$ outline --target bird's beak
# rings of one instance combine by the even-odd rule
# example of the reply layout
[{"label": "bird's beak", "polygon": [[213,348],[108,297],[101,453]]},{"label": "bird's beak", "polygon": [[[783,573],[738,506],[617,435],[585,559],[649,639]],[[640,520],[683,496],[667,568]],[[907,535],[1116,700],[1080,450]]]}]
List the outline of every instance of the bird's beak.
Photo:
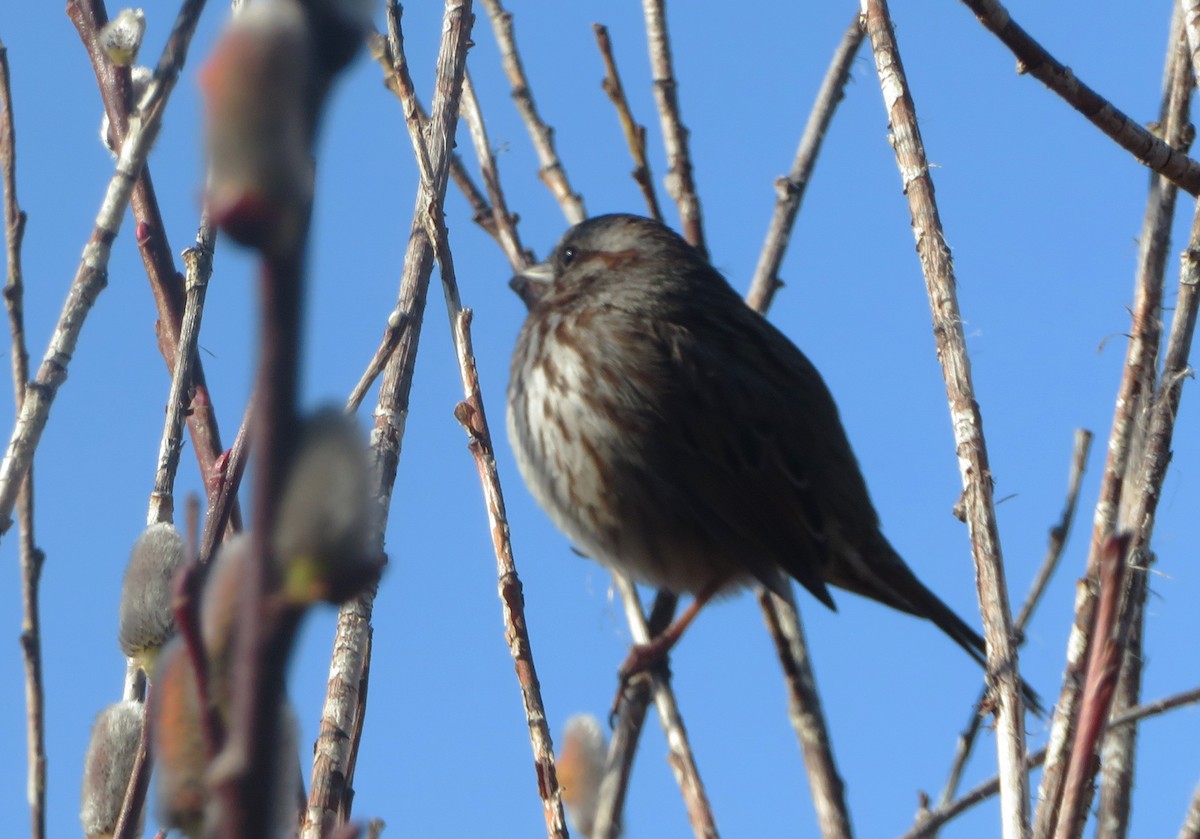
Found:
[{"label": "bird's beak", "polygon": [[510,287],[522,300],[528,308],[532,308],[542,297],[553,279],[553,270],[551,264],[545,263],[532,265],[515,275],[509,282]]}]

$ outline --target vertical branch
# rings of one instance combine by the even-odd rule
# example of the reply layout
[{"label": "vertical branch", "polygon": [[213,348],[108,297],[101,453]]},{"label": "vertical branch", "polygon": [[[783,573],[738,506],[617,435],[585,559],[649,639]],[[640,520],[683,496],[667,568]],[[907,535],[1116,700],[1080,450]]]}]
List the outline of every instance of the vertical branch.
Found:
[{"label": "vertical branch", "polygon": [[1119,614],[1124,584],[1126,554],[1130,541],[1128,532],[1107,538],[1101,555],[1098,580],[1100,592],[1092,630],[1089,657],[1080,704],[1079,720],[1069,755],[1055,834],[1056,839],[1075,839],[1082,834],[1092,781],[1097,768],[1096,745],[1109,714],[1120,668],[1122,649],[1122,637]]},{"label": "vertical branch", "polygon": [[[396,308],[407,324],[382,374],[371,440],[373,464],[373,495],[377,500],[380,543],[386,522],[399,462],[418,344],[432,268],[432,246],[421,220],[430,207],[441,207],[444,199],[465,64],[474,18],[470,0],[446,0],[431,116],[425,130],[431,179],[419,186]],[[320,839],[338,820],[347,768],[352,763],[351,742],[343,734],[354,730],[361,676],[366,665],[375,591],[374,586],[340,607],[328,684],[316,745],[308,805],[300,834],[303,839]]]},{"label": "vertical branch", "polygon": [[654,90],[668,162],[667,190],[676,204],[680,215],[681,233],[707,259],[708,254],[704,236],[702,215],[693,175],[693,169],[688,144],[688,131],[682,123],[677,95],[678,84],[674,76],[669,38],[665,16],[665,0],[643,0],[643,10],[647,35]]},{"label": "vertical branch", "polygon": [[[37,547],[34,531],[33,471],[31,466],[21,483],[17,501],[17,511],[20,539],[22,626],[20,639],[23,652],[25,675],[27,760],[27,791],[32,839],[44,839],[46,832],[46,769],[44,692],[41,656],[39,584],[45,554]],[[0,40],[0,187],[3,191],[7,277],[4,294],[10,324],[12,373],[15,405],[19,414],[26,394],[29,360],[25,337],[23,303],[24,291],[21,252],[26,216],[19,206],[16,191],[16,161],[15,128],[7,50]]]},{"label": "vertical branch", "polygon": [[863,11],[893,135],[893,145],[909,203],[912,225],[930,300],[939,359],[945,380],[963,488],[962,506],[969,532],[985,633],[990,678],[995,680],[998,707],[997,744],[1001,791],[1002,835],[1007,839],[1025,837],[1028,829],[1028,783],[1025,771],[1024,709],[994,505],[992,479],[980,411],[975,397],[955,285],[953,265],[943,233],[915,111],[897,49],[885,0],[863,0]]},{"label": "vertical branch", "polygon": [[[661,727],[666,735],[668,750],[668,760],[682,793],[690,822],[696,836],[706,839],[715,839],[718,835],[711,806],[697,767],[680,713],[667,677],[656,670],[649,670],[637,678],[650,678]],[[652,638],[635,586],[626,575],[613,573],[613,578],[622,600],[634,644],[648,644]]]},{"label": "vertical branch", "polygon": [[821,834],[826,839],[847,839],[853,835],[845,795],[844,784],[837,769],[830,736],[817,689],[811,662],[790,583],[785,583],[786,600],[763,588],[758,589],[758,599],[780,659],[788,689],[788,715],[800,742]]},{"label": "vertical branch", "polygon": [[587,216],[581,197],[572,190],[554,145],[553,130],[542,121],[537,111],[523,66],[516,48],[512,14],[504,9],[498,0],[483,0],[483,5],[490,19],[501,54],[504,70],[508,78],[517,108],[529,132],[541,165],[538,175],[555,196],[570,224],[580,223]]},{"label": "vertical branch", "polygon": [[192,401],[194,376],[200,327],[208,282],[211,274],[215,233],[205,214],[201,221],[194,247],[184,253],[187,268],[185,302],[174,366],[166,407],[166,415],[147,524],[173,520],[174,503],[173,488],[183,443],[182,429],[187,408]]},{"label": "vertical branch", "polygon": [[[1101,770],[1096,839],[1123,839],[1128,833],[1134,777],[1138,726],[1130,725],[1106,732],[1101,745]],[[1180,5],[1174,6],[1166,52],[1159,124],[1164,140],[1183,152],[1187,150],[1192,133],[1189,122],[1190,104],[1194,83]],[[1163,288],[1171,222],[1174,216],[1178,187],[1160,175],[1152,174],[1140,243],[1137,287]],[[1141,681],[1146,579],[1144,568],[1129,573],[1124,620],[1129,626],[1123,663],[1112,710],[1114,714],[1139,704]],[[1130,468],[1121,493],[1119,516],[1127,522],[1142,488],[1136,464],[1144,457],[1151,381],[1145,381],[1134,409],[1135,434],[1131,443]],[[1161,313],[1151,319],[1151,330],[1160,328]],[[1158,352],[1157,332],[1152,332],[1154,354]],[[1146,380],[1152,380],[1154,370],[1145,370]],[[1151,555],[1143,550],[1140,555],[1148,561]]]},{"label": "vertical branch", "polygon": [[[1142,413],[1153,390],[1155,359],[1160,348],[1163,283],[1170,230],[1178,188],[1163,175],[1152,175],[1140,241],[1130,335],[1121,382],[1118,387],[1104,470],[1095,515],[1085,578],[1095,581],[1102,544],[1115,529],[1128,478],[1136,476],[1134,446],[1145,442],[1146,418]],[[1049,749],[1038,793],[1039,806],[1034,821],[1035,836],[1048,836],[1057,818],[1068,757],[1066,751],[1076,724],[1081,687],[1082,670],[1089,641],[1087,633],[1095,609],[1096,593],[1094,584],[1081,588],[1076,608],[1076,620],[1068,646],[1067,668],[1052,724]],[[1189,103],[1193,82],[1185,51],[1172,36],[1159,123],[1169,143],[1186,148]],[[1138,556],[1139,537],[1135,533],[1135,546],[1130,556]],[[1134,733],[1114,734],[1128,741]]]},{"label": "vertical branch", "polygon": [[[1064,507],[1059,520],[1051,529],[1046,554],[1014,624],[1014,632],[1023,644],[1024,630],[1041,600],[1047,586],[1061,559],[1077,508],[1082,479],[1093,436],[1090,431],[1076,429],[1068,479],[1068,486]],[[954,796],[982,723],[987,691],[986,685],[978,700],[974,703],[967,726],[959,737],[955,757],[938,802],[938,808],[948,807]]]},{"label": "vertical branch", "polygon": [[775,293],[782,285],[779,273],[797,214],[834,112],[843,97],[850,70],[864,35],[857,13],[838,46],[827,70],[804,130],[789,174],[776,180],[776,205],[747,296],[747,303],[759,312],[767,310]]},{"label": "vertical branch", "polygon": [[[469,449],[475,460],[485,501],[497,567],[506,641],[514,660],[534,756],[538,793],[541,798],[548,836],[566,839],[567,833],[552,745],[525,616],[523,591],[513,557],[506,512],[480,386],[470,331],[471,311],[463,309],[441,204],[429,206],[422,220],[438,263],[465,396],[455,409],[455,415],[469,435]],[[495,167],[485,167],[485,181],[497,212],[497,229],[512,260],[525,258],[503,199]],[[416,110],[406,108],[406,121],[420,167],[422,183],[428,188],[434,178],[429,168],[430,155]],[[470,79],[463,71],[462,99],[474,112],[469,127],[475,144],[488,148]]]}]

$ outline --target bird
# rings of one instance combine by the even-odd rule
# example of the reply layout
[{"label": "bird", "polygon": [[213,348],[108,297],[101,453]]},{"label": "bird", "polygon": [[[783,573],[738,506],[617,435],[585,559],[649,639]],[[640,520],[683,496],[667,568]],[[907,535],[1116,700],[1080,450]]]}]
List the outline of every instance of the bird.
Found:
[{"label": "bird", "polygon": [[[985,640],[917,578],[885,536],[831,392],[813,363],[778,329],[748,305],[700,252],[663,223],[636,215],[612,214],[593,217],[569,228],[546,261],[519,272],[509,283],[529,308],[511,359],[506,418],[509,437],[521,475],[539,505],[582,554],[643,583],[696,598],[688,610],[639,654],[637,647],[622,669],[623,677],[665,656],[708,600],[758,583],[781,596],[792,577],[828,608],[837,610],[830,588],[843,589],[932,622],[986,669]],[[1025,692],[1036,708],[1036,694],[1025,685]]]}]

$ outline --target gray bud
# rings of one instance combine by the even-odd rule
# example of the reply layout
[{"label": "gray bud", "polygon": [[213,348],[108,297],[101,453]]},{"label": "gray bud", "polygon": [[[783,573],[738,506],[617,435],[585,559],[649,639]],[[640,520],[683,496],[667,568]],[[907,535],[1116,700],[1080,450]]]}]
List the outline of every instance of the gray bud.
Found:
[{"label": "gray bud", "polygon": [[316,413],[306,424],[285,483],[274,534],[274,551],[279,562],[287,597],[298,603],[322,599],[338,603],[357,593],[365,583],[377,578],[381,560],[374,546],[374,532],[366,448],[354,421],[337,410],[329,409]]},{"label": "gray bud", "polygon": [[[90,839],[111,838],[120,814],[138,749],[144,715],[144,706],[139,702],[128,700],[108,706],[98,716],[93,726],[84,765],[80,818],[84,834]],[[138,834],[144,817],[144,811],[139,817]]]},{"label": "gray bud", "polygon": [[152,670],[153,658],[174,632],[175,625],[172,605],[174,579],[184,560],[184,545],[181,535],[171,523],[156,523],[145,530],[134,545],[124,578],[119,611],[118,639],[123,653],[148,673]]}]

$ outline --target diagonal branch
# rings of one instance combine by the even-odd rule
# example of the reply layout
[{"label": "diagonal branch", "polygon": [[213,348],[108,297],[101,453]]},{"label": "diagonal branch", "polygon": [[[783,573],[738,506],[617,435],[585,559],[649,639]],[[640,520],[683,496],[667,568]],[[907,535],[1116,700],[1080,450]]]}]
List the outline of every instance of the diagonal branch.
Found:
[{"label": "diagonal branch", "polygon": [[893,136],[893,145],[909,205],[915,239],[929,295],[939,360],[945,380],[964,492],[961,502],[970,538],[984,628],[990,679],[994,681],[998,706],[997,745],[1000,778],[1002,835],[1007,839],[1020,839],[1028,830],[1028,780],[1024,769],[1025,755],[1024,708],[996,518],[990,467],[980,411],[976,400],[958,302],[953,265],[944,235],[913,103],[900,60],[885,0],[863,0],[863,10]]},{"label": "diagonal branch", "polygon": [[1018,58],[1018,72],[1030,74],[1042,82],[1144,165],[1167,178],[1194,196],[1200,196],[1200,164],[1141,126],[1076,77],[1069,67],[1064,66],[1014,21],[1006,8],[997,0],[962,0],[976,16]]},{"label": "diagonal branch", "polygon": [[864,34],[857,13],[835,51],[806,124],[789,174],[776,180],[776,205],[746,299],[751,307],[761,312],[768,308],[775,293],[783,285],[778,275],[797,215],[827,131],[837,107],[844,95],[845,86]]},{"label": "diagonal branch", "polygon": [[587,215],[581,197],[571,189],[565,170],[554,146],[553,129],[543,122],[537,111],[515,42],[512,14],[504,9],[498,0],[481,0],[491,22],[504,67],[518,111],[528,130],[541,165],[538,175],[558,201],[569,223],[575,224],[584,220]]},{"label": "diagonal branch", "polygon": [[15,501],[47,422],[54,399],[66,377],[70,359],[74,357],[80,334],[87,315],[107,283],[107,266],[113,242],[118,235],[125,207],[159,129],[166,102],[186,58],[187,49],[205,0],[185,0],[143,101],[141,113],[132,120],[112,178],[107,188],[62,311],[36,375],[32,380],[0,466],[0,534],[8,530]]}]

